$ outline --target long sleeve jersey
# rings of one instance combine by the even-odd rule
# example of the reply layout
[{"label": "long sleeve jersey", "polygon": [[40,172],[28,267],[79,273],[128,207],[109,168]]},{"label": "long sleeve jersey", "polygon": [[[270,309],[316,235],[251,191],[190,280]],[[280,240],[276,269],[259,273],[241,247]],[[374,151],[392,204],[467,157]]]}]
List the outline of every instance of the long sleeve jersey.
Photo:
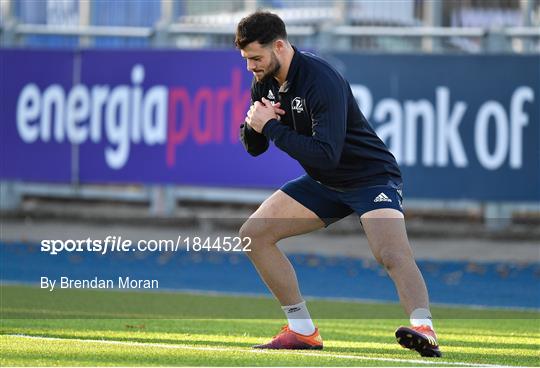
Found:
[{"label": "long sleeve jersey", "polygon": [[344,190],[373,185],[385,185],[390,182],[401,183],[401,174],[395,159],[362,114],[352,93],[349,83],[327,62],[311,54],[300,52],[295,48],[285,83],[280,87],[274,78],[261,82],[253,80],[251,88],[251,102],[260,101],[264,97],[274,103],[280,102],[282,109],[286,111],[279,121],[275,118],[267,122],[261,134],[252,129],[248,124],[242,124],[240,132],[242,142],[247,151],[254,156],[260,155],[268,149],[269,141],[298,161],[310,177],[328,187]]}]

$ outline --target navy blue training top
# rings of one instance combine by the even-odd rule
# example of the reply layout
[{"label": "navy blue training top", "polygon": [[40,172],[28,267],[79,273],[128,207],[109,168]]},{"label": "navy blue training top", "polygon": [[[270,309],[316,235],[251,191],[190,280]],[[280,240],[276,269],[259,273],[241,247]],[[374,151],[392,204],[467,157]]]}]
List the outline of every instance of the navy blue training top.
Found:
[{"label": "navy blue training top", "polygon": [[363,116],[352,93],[349,83],[327,62],[312,54],[300,52],[294,47],[294,55],[284,84],[280,87],[274,78],[259,82],[253,79],[251,90],[251,102],[260,101],[264,97],[275,103],[280,102],[282,109],[286,111],[280,121],[273,119],[267,122],[261,134],[252,129],[248,124],[242,124],[240,129],[241,141],[248,152],[254,156],[260,155],[268,149],[270,139],[279,148],[298,161],[310,177],[326,186],[341,190],[352,189],[365,186],[395,184],[401,183],[401,174],[394,157]]}]

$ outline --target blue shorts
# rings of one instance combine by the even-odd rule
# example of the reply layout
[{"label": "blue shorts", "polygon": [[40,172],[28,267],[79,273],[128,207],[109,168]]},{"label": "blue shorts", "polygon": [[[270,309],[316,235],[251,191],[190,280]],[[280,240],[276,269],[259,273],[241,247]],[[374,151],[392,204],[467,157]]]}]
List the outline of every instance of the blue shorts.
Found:
[{"label": "blue shorts", "polygon": [[377,185],[358,188],[345,191],[330,188],[316,181],[307,175],[304,175],[285,184],[279,189],[310,210],[314,212],[327,226],[355,212],[360,216],[372,210],[384,208],[390,208],[403,212],[402,203],[402,184],[390,181],[387,185]]}]

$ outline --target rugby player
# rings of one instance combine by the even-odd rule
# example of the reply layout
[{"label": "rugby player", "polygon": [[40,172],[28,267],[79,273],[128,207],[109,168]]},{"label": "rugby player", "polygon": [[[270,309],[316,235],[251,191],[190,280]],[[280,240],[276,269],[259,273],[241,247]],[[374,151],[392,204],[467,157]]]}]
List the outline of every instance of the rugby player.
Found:
[{"label": "rugby player", "polygon": [[262,349],[322,349],[323,341],[300,292],[295,272],[290,262],[275,244],[282,239],[310,232],[329,225],[355,212],[365,232],[374,257],[385,268],[395,285],[403,308],[410,317],[411,327],[399,327],[395,333],[398,343],[406,348],[415,350],[423,356],[441,357],[430,313],[427,288],[415,261],[407,238],[402,205],[402,177],[395,159],[367,122],[356,102],[348,82],[328,63],[312,54],[301,52],[289,43],[284,22],[277,15],[267,12],[255,12],[241,20],[237,26],[235,43],[254,78],[251,87],[252,104],[240,129],[241,140],[248,153],[254,156],[260,155],[268,149],[270,141],[300,163],[306,174],[285,184],[261,204],[240,229],[241,236],[252,238],[251,251],[246,252],[263,280],[280,303],[289,323],[270,342],[254,347]]}]

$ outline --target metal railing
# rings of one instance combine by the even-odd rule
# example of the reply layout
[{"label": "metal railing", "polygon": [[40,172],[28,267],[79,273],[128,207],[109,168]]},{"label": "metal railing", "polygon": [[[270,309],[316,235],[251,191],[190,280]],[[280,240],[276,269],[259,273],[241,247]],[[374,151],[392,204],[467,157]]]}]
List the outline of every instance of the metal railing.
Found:
[{"label": "metal railing", "polygon": [[155,31],[152,27],[129,27],[107,26],[71,26],[49,25],[23,24],[17,24],[15,27],[14,32],[16,36],[39,35],[69,36],[88,37],[117,37],[140,38],[148,38],[152,37]]},{"label": "metal railing", "polygon": [[[166,30],[169,35],[186,35],[195,34],[202,35],[200,34],[221,35],[234,35],[234,27],[221,25],[215,26],[193,24],[171,24]],[[316,32],[315,27],[311,26],[289,26],[287,29],[288,34],[292,36],[313,36]]]},{"label": "metal railing", "polygon": [[382,27],[360,26],[338,26],[333,30],[333,34],[339,36],[376,36],[409,37],[484,37],[488,32],[486,29],[477,27],[463,28],[441,27]]},{"label": "metal railing", "polygon": [[[471,52],[492,51],[513,53],[540,52],[540,27],[513,27],[497,29],[489,29],[478,27],[461,28],[447,27],[392,27],[315,24],[313,25],[294,25],[287,27],[290,38],[300,43],[299,47],[319,48],[327,50],[348,48],[352,51],[394,51],[395,43],[375,42],[358,43],[359,38],[382,40],[389,38],[401,39],[405,42],[415,39],[421,39],[424,43],[412,48],[416,52]],[[233,47],[232,42],[235,28],[234,24],[211,24],[185,23],[159,24],[153,27],[80,26],[67,26],[7,23],[0,26],[1,43],[2,47],[18,47],[25,46],[25,36],[64,36],[79,37],[79,46],[84,47],[91,47],[93,38],[113,37],[131,39],[136,38],[148,40],[150,45],[156,47],[183,47],[190,48],[223,47]],[[463,46],[467,42],[452,42],[447,45],[440,43],[441,39],[458,40],[475,40],[477,46],[473,48]],[[523,40],[525,45],[516,46],[514,40]],[[347,42],[340,42],[345,38]],[[438,43],[438,47],[431,46]]]}]

